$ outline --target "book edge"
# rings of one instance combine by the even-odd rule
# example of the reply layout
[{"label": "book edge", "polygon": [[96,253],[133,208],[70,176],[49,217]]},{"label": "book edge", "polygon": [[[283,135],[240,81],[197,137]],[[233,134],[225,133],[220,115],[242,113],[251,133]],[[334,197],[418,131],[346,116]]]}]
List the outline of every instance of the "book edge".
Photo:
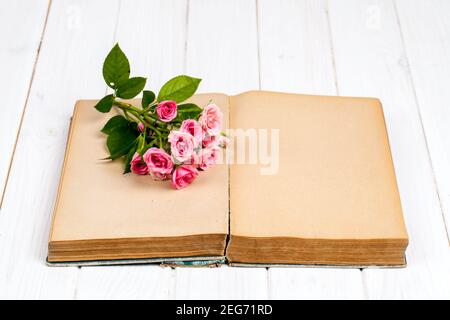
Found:
[{"label": "book edge", "polygon": [[52,214],[51,226],[49,232],[48,247],[52,241],[57,211],[59,206],[61,191],[63,185],[65,172],[66,171],[67,161],[70,150],[71,142],[74,130],[75,122],[74,120],[77,116],[78,110],[78,106],[82,100],[77,100],[73,108],[72,117],[71,115],[70,122],[66,142],[66,144],[64,156],[62,166],[61,166],[59,182]]}]

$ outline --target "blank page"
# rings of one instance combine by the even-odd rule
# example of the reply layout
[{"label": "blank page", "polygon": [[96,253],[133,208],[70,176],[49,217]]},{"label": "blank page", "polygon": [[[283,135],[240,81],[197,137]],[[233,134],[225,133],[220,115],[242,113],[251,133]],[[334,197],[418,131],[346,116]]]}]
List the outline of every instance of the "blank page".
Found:
[{"label": "blank page", "polygon": [[253,237],[292,237],[318,239],[407,239],[382,108],[378,99],[317,96],[260,92],[248,92],[230,98],[230,128],[279,129],[279,171],[272,175],[261,175],[260,169],[268,166],[259,164],[232,164],[230,182],[231,235]]},{"label": "blank page", "polygon": [[[106,136],[99,131],[113,114],[100,114],[94,107],[96,100],[82,100],[77,103],[74,113],[55,211],[50,241],[127,238],[144,237],[166,237],[205,234],[228,234],[228,169],[226,165],[218,165],[200,174],[191,186],[181,190],[172,189],[169,182],[153,181],[150,176],[140,176],[133,174],[122,174],[124,164],[122,160],[111,161],[99,160],[108,156],[106,145]],[[211,100],[220,106],[227,120],[228,114],[228,96],[219,94],[196,95],[191,101],[203,107]]]}]

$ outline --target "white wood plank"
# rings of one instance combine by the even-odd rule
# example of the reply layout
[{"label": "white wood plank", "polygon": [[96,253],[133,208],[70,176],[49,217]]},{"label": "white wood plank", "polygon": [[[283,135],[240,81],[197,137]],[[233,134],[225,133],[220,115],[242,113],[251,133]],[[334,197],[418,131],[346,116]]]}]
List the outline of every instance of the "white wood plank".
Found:
[{"label": "white wood plank", "polygon": [[[261,70],[261,88],[265,90],[275,90],[301,93],[333,95],[337,93],[335,83],[331,43],[329,34],[326,7],[326,1],[318,1],[310,0],[298,1],[291,0],[287,1],[259,1],[259,27]],[[346,269],[270,268],[269,273],[270,298],[281,299],[314,298],[327,299],[364,298],[364,292],[360,269]]]},{"label": "white wood plank", "polygon": [[187,45],[186,72],[190,75],[197,76],[203,79],[198,92],[217,92],[233,94],[252,89],[258,89],[258,80],[259,76],[256,28],[256,14],[255,1],[245,0],[220,1],[216,0],[191,0],[189,6]]},{"label": "white wood plank", "polygon": [[[151,1],[142,1],[121,2],[115,39],[127,55],[130,61],[132,75],[148,77],[147,88],[157,91],[166,81],[175,76],[183,73],[185,53],[186,15],[186,1],[169,1],[165,0]],[[125,299],[132,298],[147,298],[156,299],[173,297],[174,292],[175,270],[153,266],[125,267],[82,268],[80,278],[77,287],[77,299],[104,298]],[[96,76],[101,77],[101,69],[97,68]],[[98,91],[96,97],[101,96],[102,92]]]},{"label": "white wood plank", "polygon": [[223,266],[218,268],[199,268],[195,269],[189,268],[180,268],[176,269],[177,279],[175,294],[175,299],[268,299],[268,294],[267,281],[265,280],[267,276],[267,272],[265,268],[240,268]]},{"label": "white wood plank", "polygon": [[287,92],[331,95],[336,94],[336,87],[334,81],[334,75],[333,62],[326,10],[326,1],[292,0],[273,1],[259,0],[259,27],[261,74],[261,81],[262,89]]},{"label": "white wood plank", "polygon": [[70,118],[75,100],[79,98],[97,97],[106,89],[100,73],[103,59],[111,46],[116,21],[118,1],[86,1],[53,1],[44,38],[16,151],[0,217],[0,297],[13,298],[55,298],[62,299],[74,297],[78,268],[50,268],[45,265],[49,227],[65,148]]},{"label": "white wood plank", "polygon": [[139,0],[121,2],[119,19],[117,27],[116,38],[127,55],[131,64],[131,74],[148,77],[146,88],[151,88],[154,92],[158,92],[161,86],[172,77],[183,73],[185,60],[186,29],[187,19],[187,0],[155,0],[151,1]]},{"label": "white wood plank", "polygon": [[[258,89],[258,67],[256,13],[255,2],[250,0],[216,1],[205,1],[189,1],[189,6],[186,61],[186,74],[203,78],[198,92],[217,92],[233,94],[252,89]],[[267,269],[249,269],[222,267],[214,269],[177,269],[177,283],[176,298],[219,298],[236,299],[240,298],[255,299],[267,296]]]},{"label": "white wood plank", "polygon": [[[443,1],[417,2],[414,6],[405,1],[397,1],[399,18],[406,47],[405,54],[394,8],[390,1],[355,1],[345,3],[330,1],[329,8],[333,47],[335,54],[339,94],[379,96],[383,102],[405,216],[410,237],[407,268],[396,270],[364,270],[364,287],[359,270],[319,269],[255,269],[232,268],[171,270],[152,266],[102,268],[49,268],[44,265],[48,231],[72,107],[76,98],[98,97],[105,89],[99,70],[104,56],[113,43],[118,1],[54,1],[23,124],[0,217],[0,298],[307,298],[362,298],[367,294],[371,298],[450,298],[449,253],[441,209],[422,131],[417,105],[420,109],[443,208],[448,217],[449,199],[448,174],[448,120],[446,84],[449,76],[447,3]],[[284,1],[279,4],[259,0],[261,89],[322,94],[336,94],[325,1]],[[235,93],[259,87],[255,5],[253,1],[190,1],[186,64],[186,73],[204,78],[200,90]],[[184,49],[186,1],[142,3],[122,2],[116,38],[132,60],[132,73],[149,75],[149,86],[158,88],[168,78],[183,71],[182,62]],[[19,36],[6,43],[23,40],[6,53],[15,57],[14,48],[25,46],[19,65],[10,64],[11,70],[19,70],[9,105],[23,107],[31,71],[38,43],[21,37],[36,37],[40,31],[32,29],[25,33],[17,29]],[[14,139],[19,117],[20,110],[1,126]],[[38,26],[35,15],[21,25]],[[171,13],[158,19],[160,11],[148,12],[147,7]],[[39,3],[33,1],[33,14],[39,14]],[[181,19],[182,23],[166,22],[171,14],[175,20]],[[165,33],[159,31],[159,22],[164,22]],[[157,15],[144,25],[147,15]],[[414,79],[411,83],[408,62]],[[1,153],[4,135],[1,130]],[[157,45],[163,39],[166,46]]]},{"label": "white wood plank", "polygon": [[403,37],[411,74],[414,82],[422,120],[440,197],[441,202],[447,226],[447,233],[450,240],[450,115],[450,7],[450,2],[445,0],[421,1],[397,1],[398,16]]},{"label": "white wood plank", "polygon": [[357,269],[311,268],[270,268],[269,275],[270,299],[303,299],[307,300],[316,299],[324,300],[347,299],[364,299],[365,295],[361,272]]},{"label": "white wood plank", "polygon": [[0,79],[0,88],[2,88],[2,104],[0,116],[0,205],[11,159],[22,114],[25,104],[33,71],[39,45],[45,22],[48,6],[48,0],[31,1],[21,0],[12,2],[6,1],[0,1],[0,38],[2,42],[0,48],[0,69],[3,75]]},{"label": "white wood plank", "polygon": [[80,273],[75,298],[80,299],[167,299],[173,298],[175,283],[175,272],[170,268],[164,268],[157,266],[141,265],[143,266],[125,266],[103,267],[83,267]]},{"label": "white wood plank", "polygon": [[393,4],[386,0],[348,0],[344,7],[341,1],[329,1],[329,13],[340,95],[375,96],[380,98],[383,104],[402,203],[410,240],[407,252],[408,268],[399,270],[385,269],[363,271],[368,292],[369,298],[450,298],[450,254],[441,211],[426,146],[407,62]]}]

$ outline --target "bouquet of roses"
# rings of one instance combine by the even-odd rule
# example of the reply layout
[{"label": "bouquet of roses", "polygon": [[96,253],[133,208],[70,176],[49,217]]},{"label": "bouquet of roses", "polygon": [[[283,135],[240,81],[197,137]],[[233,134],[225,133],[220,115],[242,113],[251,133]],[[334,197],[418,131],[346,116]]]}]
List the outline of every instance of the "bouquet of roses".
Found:
[{"label": "bouquet of roses", "polygon": [[[107,56],[103,65],[103,76],[108,86],[113,89],[113,93],[105,96],[94,107],[103,114],[109,112],[113,106],[120,110],[120,114],[112,117],[100,131],[107,135],[107,145],[110,155],[107,159],[125,158],[125,174],[130,172],[140,175],[150,175],[156,180],[170,180],[173,187],[177,189],[183,188],[191,184],[196,178],[199,172],[212,167],[218,160],[220,148],[225,147],[229,140],[221,130],[223,115],[218,106],[210,102],[203,109],[192,103],[183,103],[195,93],[201,80],[196,78],[183,75],[175,77],[163,85],[157,96],[152,91],[144,90],[147,78],[139,77],[130,77],[130,65],[126,56],[117,43]],[[132,99],[142,92],[142,104],[138,107],[122,99]]]}]

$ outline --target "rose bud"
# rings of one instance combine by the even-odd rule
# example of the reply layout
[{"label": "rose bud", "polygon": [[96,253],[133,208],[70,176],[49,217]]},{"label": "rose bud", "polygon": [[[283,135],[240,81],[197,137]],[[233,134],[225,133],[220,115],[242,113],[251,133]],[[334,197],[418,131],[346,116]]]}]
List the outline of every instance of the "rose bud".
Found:
[{"label": "rose bud", "polygon": [[148,168],[146,163],[142,160],[141,156],[137,153],[135,153],[132,158],[131,162],[130,163],[130,168],[133,173],[140,175],[146,175],[148,172]]},{"label": "rose bud", "polygon": [[167,100],[169,101],[164,101],[160,102],[156,108],[156,112],[158,116],[159,119],[164,122],[169,122],[176,118],[177,114],[177,105],[175,101]]},{"label": "rose bud", "polygon": [[171,183],[172,181],[172,186],[177,189],[181,189],[191,184],[196,178],[198,174],[198,173],[197,169],[192,166],[184,165],[179,167],[173,171]]},{"label": "rose bud", "polygon": [[171,156],[161,149],[153,147],[147,150],[143,156],[144,160],[147,165],[148,171],[152,177],[156,180],[164,180],[169,178],[173,168],[174,164]]}]

